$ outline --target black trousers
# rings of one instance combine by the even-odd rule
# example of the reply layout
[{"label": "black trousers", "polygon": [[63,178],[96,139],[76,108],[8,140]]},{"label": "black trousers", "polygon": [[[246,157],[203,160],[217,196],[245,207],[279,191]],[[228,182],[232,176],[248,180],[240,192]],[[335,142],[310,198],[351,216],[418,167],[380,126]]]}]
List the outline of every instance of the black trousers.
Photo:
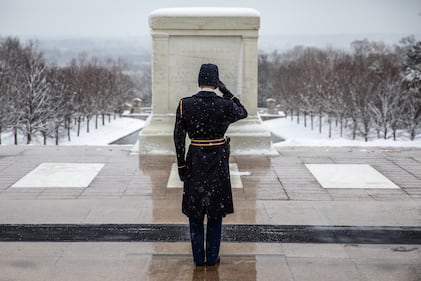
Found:
[{"label": "black trousers", "polygon": [[194,261],[196,265],[202,265],[206,264],[211,265],[215,264],[218,261],[221,239],[222,221],[222,217],[216,218],[207,218],[206,239],[206,253],[205,250],[204,239],[205,235],[204,230],[204,217],[197,219],[193,218],[189,218],[190,232],[191,242]]}]

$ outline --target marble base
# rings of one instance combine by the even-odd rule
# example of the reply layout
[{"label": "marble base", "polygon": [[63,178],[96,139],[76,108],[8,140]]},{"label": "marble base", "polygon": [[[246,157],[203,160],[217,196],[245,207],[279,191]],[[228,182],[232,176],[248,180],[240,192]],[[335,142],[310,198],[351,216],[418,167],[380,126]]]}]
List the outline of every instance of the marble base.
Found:
[{"label": "marble base", "polygon": [[344,188],[377,189],[398,189],[400,188],[371,166],[367,164],[306,164],[307,169],[310,171],[323,188]]},{"label": "marble base", "polygon": [[[247,172],[240,172],[238,171],[238,167],[236,163],[230,163],[230,168],[231,184],[232,188],[243,188],[243,187],[240,175],[249,175],[249,173]],[[173,163],[168,181],[167,186],[167,188],[183,188],[183,182],[179,179],[178,172],[177,164]]]},{"label": "marble base", "polygon": [[[272,148],[271,135],[269,130],[265,127],[257,116],[251,116],[244,120],[231,124],[225,136],[231,137],[231,153],[234,155],[272,155],[277,153]],[[150,154],[175,155],[173,136],[175,117],[170,115],[153,115],[150,120],[147,126],[144,127],[139,136],[139,153],[145,155]]]}]

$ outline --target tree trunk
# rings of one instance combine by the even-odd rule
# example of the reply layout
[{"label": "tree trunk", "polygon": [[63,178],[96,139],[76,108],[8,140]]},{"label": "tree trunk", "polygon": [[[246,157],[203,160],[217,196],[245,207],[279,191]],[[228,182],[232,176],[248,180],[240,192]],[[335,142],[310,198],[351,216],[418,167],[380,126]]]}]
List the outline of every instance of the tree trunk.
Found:
[{"label": "tree trunk", "polygon": [[30,144],[32,140],[32,136],[30,132],[28,132],[27,135],[27,144]]},{"label": "tree trunk", "polygon": [[307,125],[307,111],[304,111],[304,126],[306,129]]},{"label": "tree trunk", "polygon": [[356,138],[357,124],[357,120],[353,120],[353,128],[352,130],[353,140],[357,139]]},{"label": "tree trunk", "polygon": [[90,126],[89,128],[90,122],[90,117],[88,114],[87,119],[87,133],[91,132],[90,131]]},{"label": "tree trunk", "polygon": [[319,116],[319,134],[323,133],[322,132],[322,114],[320,111]]},{"label": "tree trunk", "polygon": [[67,132],[68,138],[69,143],[71,141],[70,126],[71,119],[69,116],[68,121]]},{"label": "tree trunk", "polygon": [[58,145],[59,145],[59,127],[60,126],[56,125],[55,130],[55,144]]},{"label": "tree trunk", "polygon": [[108,114],[108,122],[111,123],[111,114]]},{"label": "tree trunk", "polygon": [[291,111],[291,119],[290,119],[292,123],[293,119],[293,109],[289,110]]},{"label": "tree trunk", "polygon": [[2,131],[2,127],[0,125],[0,146],[2,144],[2,140],[1,135]]},{"label": "tree trunk", "polygon": [[340,136],[342,139],[343,135],[343,118],[341,115],[340,120]]},{"label": "tree trunk", "polygon": [[104,127],[105,123],[105,114],[104,113],[100,114],[102,115],[102,124]]},{"label": "tree trunk", "polygon": [[43,138],[43,144],[46,145],[47,143],[47,133],[46,132],[42,132]]},{"label": "tree trunk", "polygon": [[96,114],[95,117],[95,129],[98,129],[98,114]]},{"label": "tree trunk", "polygon": [[414,140],[416,135],[415,131],[415,127],[414,125],[411,129],[410,134],[410,140],[413,141]]},{"label": "tree trunk", "polygon": [[369,131],[368,128],[368,124],[366,121],[364,124],[364,136],[365,142],[368,142],[368,135]]},{"label": "tree trunk", "polygon": [[314,126],[314,116],[313,112],[310,112],[311,125],[311,129],[313,132]]},{"label": "tree trunk", "polygon": [[300,119],[299,110],[297,110],[297,124],[300,124]]},{"label": "tree trunk", "polygon": [[18,136],[17,129],[15,126],[14,131],[14,144],[17,145],[18,143]]},{"label": "tree trunk", "polygon": [[328,136],[329,134],[329,138],[331,138],[332,134],[332,123],[331,125],[332,122],[330,116],[328,119],[329,131]]},{"label": "tree trunk", "polygon": [[77,135],[79,138],[80,134],[81,120],[81,119],[80,115],[77,119]]},{"label": "tree trunk", "polygon": [[388,131],[387,125],[385,125],[384,128],[384,137],[383,135],[384,139],[385,141],[387,139]]}]

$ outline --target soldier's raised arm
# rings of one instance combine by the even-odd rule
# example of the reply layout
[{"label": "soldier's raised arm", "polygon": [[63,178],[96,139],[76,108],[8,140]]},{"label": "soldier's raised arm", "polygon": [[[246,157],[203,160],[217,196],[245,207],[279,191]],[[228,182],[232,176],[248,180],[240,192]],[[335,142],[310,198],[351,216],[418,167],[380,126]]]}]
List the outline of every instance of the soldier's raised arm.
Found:
[{"label": "soldier's raised arm", "polygon": [[231,113],[229,117],[231,122],[234,122],[238,120],[246,118],[248,115],[248,113],[244,106],[243,106],[238,98],[234,96],[231,92],[225,85],[222,81],[219,81],[218,86],[219,90],[223,93],[223,97],[232,101],[233,102],[232,107]]}]

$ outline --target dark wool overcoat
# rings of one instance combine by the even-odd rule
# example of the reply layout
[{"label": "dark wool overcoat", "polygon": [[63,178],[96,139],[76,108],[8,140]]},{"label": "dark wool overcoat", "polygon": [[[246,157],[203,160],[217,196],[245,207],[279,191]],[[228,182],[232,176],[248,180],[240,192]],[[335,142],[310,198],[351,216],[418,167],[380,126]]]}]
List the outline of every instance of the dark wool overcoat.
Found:
[{"label": "dark wool overcoat", "polygon": [[221,217],[234,212],[229,168],[229,146],[225,145],[211,146],[189,146],[187,155],[185,158],[185,143],[186,133],[192,140],[208,140],[224,138],[229,125],[236,121],[247,117],[247,111],[237,98],[224,98],[211,91],[201,91],[193,96],[181,99],[176,112],[176,121],[174,131],[174,139],[176,150],[178,167],[186,166],[186,171],[184,179],[184,188],[182,206],[183,213],[189,217],[199,218],[206,214],[210,217]]}]

